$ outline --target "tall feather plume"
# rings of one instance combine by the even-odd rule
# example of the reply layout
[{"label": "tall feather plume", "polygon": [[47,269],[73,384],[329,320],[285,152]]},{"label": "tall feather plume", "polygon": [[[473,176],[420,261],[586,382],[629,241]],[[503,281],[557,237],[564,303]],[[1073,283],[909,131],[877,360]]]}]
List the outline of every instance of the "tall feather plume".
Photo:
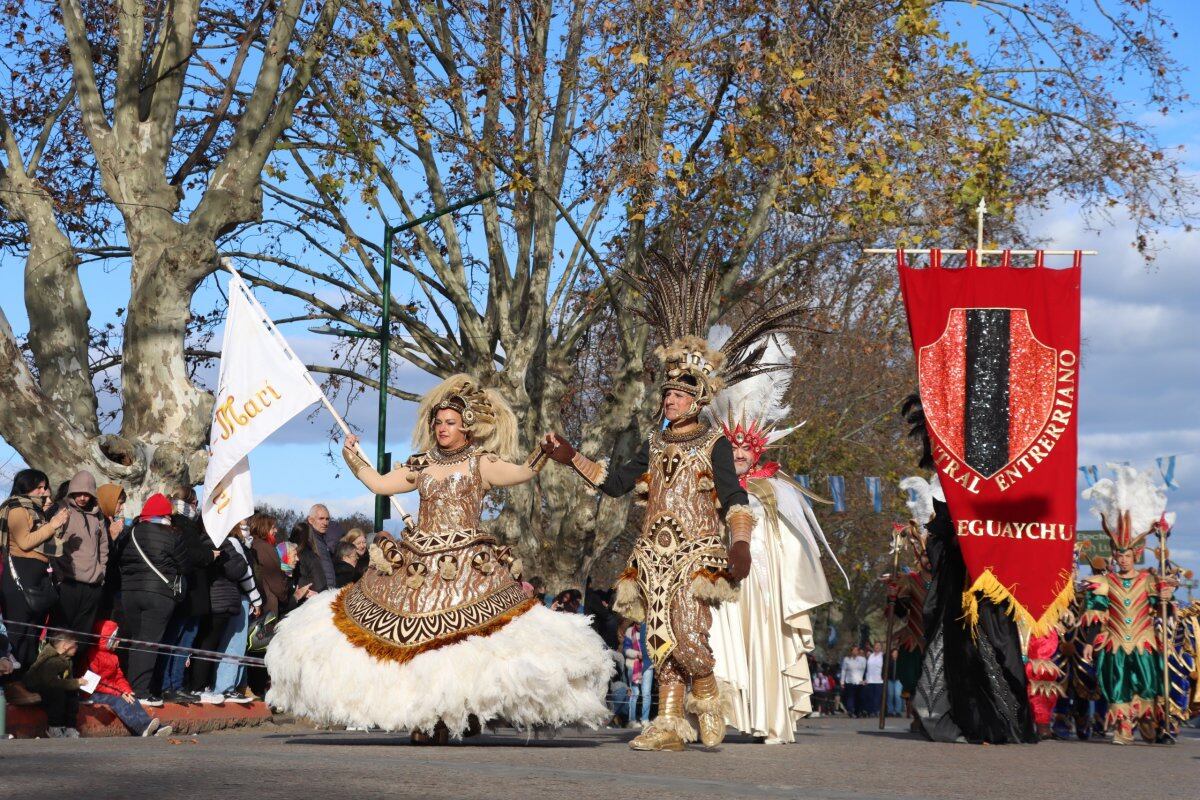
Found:
[{"label": "tall feather plume", "polygon": [[800,299],[782,303],[772,308],[762,308],[747,316],[745,321],[735,330],[720,348],[726,359],[723,375],[727,384],[731,385],[763,373],[791,366],[789,362],[772,361],[766,358],[772,334],[811,332],[824,332],[805,323],[812,310],[807,299]]},{"label": "tall feather plume", "polygon": [[[636,274],[621,272],[622,278],[633,286],[645,297],[646,307],[635,312],[659,330],[664,345],[691,335],[705,339],[722,272],[707,254],[697,256],[694,247],[686,243],[679,252],[667,254],[656,250],[647,255],[641,271]],[[789,367],[791,363],[766,360],[767,340],[771,334],[809,332],[826,332],[805,323],[811,311],[808,301],[801,299],[782,303],[773,307],[757,309],[726,337],[714,361],[724,360],[720,375],[725,387],[764,373]]]},{"label": "tall feather plume", "polygon": [[[795,355],[795,350],[783,335],[770,335],[763,344],[761,359],[763,363],[772,367],[770,371],[761,371],[719,392],[708,410],[716,423],[748,426],[754,423],[760,432],[778,424],[791,412],[785,400],[792,378],[791,362]],[[721,349],[733,332],[727,325],[716,325],[710,333],[707,341],[712,349]]]},{"label": "tall feather plume", "polygon": [[719,270],[704,257],[696,258],[686,245],[680,254],[668,254],[655,250],[646,255],[642,269],[636,273],[621,272],[622,277],[636,288],[645,298],[646,308],[636,310],[637,314],[659,330],[664,346],[674,340],[689,336],[703,337],[708,329],[708,319],[719,280]]},{"label": "tall feather plume", "polygon": [[1167,504],[1166,492],[1156,479],[1152,470],[1139,471],[1133,467],[1115,464],[1107,464],[1116,477],[1102,479],[1083,492],[1083,497],[1092,501],[1091,512],[1102,519],[1110,534],[1119,531],[1122,514],[1129,512],[1129,534],[1133,540],[1145,536],[1163,515]]}]

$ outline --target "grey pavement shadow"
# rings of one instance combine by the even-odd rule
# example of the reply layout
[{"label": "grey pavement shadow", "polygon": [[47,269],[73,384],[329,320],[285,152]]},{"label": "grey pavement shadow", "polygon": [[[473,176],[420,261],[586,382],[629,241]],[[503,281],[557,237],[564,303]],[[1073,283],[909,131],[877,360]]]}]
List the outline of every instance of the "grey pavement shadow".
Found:
[{"label": "grey pavement shadow", "polygon": [[919,741],[928,741],[925,737],[910,731],[899,731],[859,730],[854,733],[866,736],[884,738]]}]

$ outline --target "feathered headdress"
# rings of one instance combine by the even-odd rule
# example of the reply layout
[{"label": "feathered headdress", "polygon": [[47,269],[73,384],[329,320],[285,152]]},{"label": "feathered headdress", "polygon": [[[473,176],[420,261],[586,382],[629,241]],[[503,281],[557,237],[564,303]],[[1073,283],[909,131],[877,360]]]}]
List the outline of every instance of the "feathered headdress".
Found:
[{"label": "feathered headdress", "polygon": [[469,433],[472,443],[484,450],[510,459],[515,453],[517,444],[517,423],[514,413],[498,391],[481,387],[475,379],[465,374],[458,374],[448,377],[423,397],[418,408],[418,423],[415,427],[413,441],[417,452],[428,452],[437,445],[432,426],[439,410],[453,409],[463,417],[463,430]]},{"label": "feathered headdress", "polygon": [[782,365],[763,362],[766,339],[770,334],[814,330],[798,321],[809,310],[807,300],[797,300],[758,310],[729,335],[720,348],[711,347],[706,339],[709,328],[709,320],[720,279],[721,272],[709,257],[695,257],[686,246],[683,251],[669,254],[657,251],[648,254],[639,274],[622,273],[624,278],[645,297],[646,307],[636,312],[658,330],[663,343],[656,351],[665,373],[661,390],[675,389],[695,397],[695,413],[711,402],[718,391],[755,375],[777,369]]},{"label": "feathered headdress", "polygon": [[1116,478],[1104,478],[1083,492],[1083,497],[1092,501],[1091,511],[1100,519],[1104,530],[1111,540],[1114,553],[1127,550],[1141,551],[1144,547],[1144,539],[1161,524],[1168,529],[1173,525],[1175,514],[1164,514],[1166,506],[1166,494],[1164,489],[1155,479],[1151,470],[1140,471],[1130,466],[1108,464]]},{"label": "feathered headdress", "polygon": [[[799,427],[776,428],[790,413],[790,408],[784,401],[792,379],[791,364],[795,351],[783,336],[769,335],[762,353],[762,364],[775,366],[773,371],[758,373],[717,393],[708,411],[714,422],[722,427],[729,441],[752,452],[755,464],[769,447]],[[708,338],[709,347],[718,348],[731,336],[732,331],[728,326],[718,325],[713,328]]]}]

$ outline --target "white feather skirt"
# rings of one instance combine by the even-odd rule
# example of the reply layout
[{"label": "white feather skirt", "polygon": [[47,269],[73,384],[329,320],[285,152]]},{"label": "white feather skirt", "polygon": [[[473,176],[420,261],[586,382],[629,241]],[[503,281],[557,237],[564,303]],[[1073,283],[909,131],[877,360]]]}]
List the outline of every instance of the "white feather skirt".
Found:
[{"label": "white feather skirt", "polygon": [[387,731],[412,730],[430,731],[442,720],[455,737],[468,726],[468,716],[474,713],[481,722],[503,721],[519,729],[575,726],[598,727],[612,716],[604,703],[614,662],[585,615],[554,612],[539,604],[492,633],[424,652],[404,664],[378,659],[350,643],[334,624],[330,605],[338,592],[332,589],[307,601],[281,621],[264,657],[272,681],[266,699],[270,705],[322,725],[373,726]]}]

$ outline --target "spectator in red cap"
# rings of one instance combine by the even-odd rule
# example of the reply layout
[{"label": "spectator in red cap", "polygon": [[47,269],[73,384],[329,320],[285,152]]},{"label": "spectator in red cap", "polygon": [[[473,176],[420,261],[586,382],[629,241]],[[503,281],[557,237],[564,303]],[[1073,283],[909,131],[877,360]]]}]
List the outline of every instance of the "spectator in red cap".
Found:
[{"label": "spectator in red cap", "polygon": [[[124,637],[133,642],[160,643],[174,609],[184,592],[182,576],[188,572],[190,566],[186,541],[171,524],[172,504],[164,494],[156,493],[148,498],[121,553],[120,564]],[[129,653],[127,675],[136,700],[146,706],[161,706],[163,700],[150,692],[157,653],[147,646],[134,644]]]}]

